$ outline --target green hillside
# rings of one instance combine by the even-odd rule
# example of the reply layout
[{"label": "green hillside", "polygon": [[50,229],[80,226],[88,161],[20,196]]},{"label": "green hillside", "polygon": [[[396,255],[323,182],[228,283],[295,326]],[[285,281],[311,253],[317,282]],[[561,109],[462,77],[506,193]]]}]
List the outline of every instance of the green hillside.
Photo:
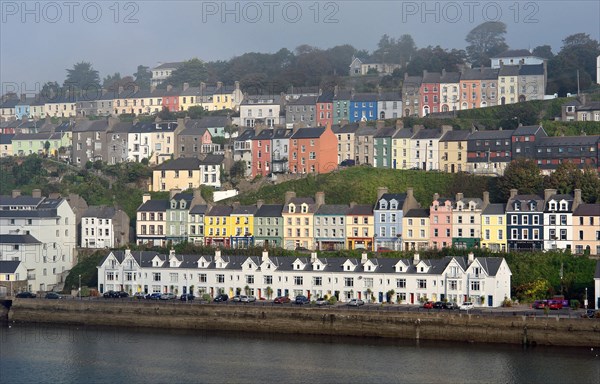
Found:
[{"label": "green hillside", "polygon": [[295,191],[298,197],[307,197],[312,196],[319,191],[325,192],[325,201],[329,204],[346,204],[352,201],[363,204],[374,204],[378,187],[387,187],[390,192],[405,192],[407,188],[412,187],[417,200],[425,207],[430,205],[433,194],[437,192],[442,196],[453,196],[456,192],[461,192],[470,197],[481,197],[484,190],[490,191],[490,198],[497,201],[496,178],[469,175],[465,174],[451,174],[440,172],[428,172],[416,170],[391,170],[360,166],[315,176],[310,175],[304,179],[286,182],[276,185],[269,185],[261,187],[258,191],[244,194],[236,198],[243,204],[254,204],[259,198],[268,203],[283,203],[286,191]]}]

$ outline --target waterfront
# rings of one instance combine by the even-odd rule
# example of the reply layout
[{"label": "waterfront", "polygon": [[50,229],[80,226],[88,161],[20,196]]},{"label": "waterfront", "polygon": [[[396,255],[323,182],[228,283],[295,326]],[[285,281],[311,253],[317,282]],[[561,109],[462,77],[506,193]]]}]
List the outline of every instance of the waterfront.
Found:
[{"label": "waterfront", "polygon": [[583,348],[538,347],[525,349],[518,346],[374,339],[370,338],[346,338],[323,336],[297,336],[148,329],[122,329],[103,327],[72,327],[49,325],[12,324],[11,328],[3,327],[1,337],[0,381],[15,383],[116,383],[125,382],[164,383],[168,382],[237,383],[255,382],[314,383],[431,383],[479,383],[483,382],[514,383],[536,382],[553,383],[596,383],[600,377],[600,351]]}]

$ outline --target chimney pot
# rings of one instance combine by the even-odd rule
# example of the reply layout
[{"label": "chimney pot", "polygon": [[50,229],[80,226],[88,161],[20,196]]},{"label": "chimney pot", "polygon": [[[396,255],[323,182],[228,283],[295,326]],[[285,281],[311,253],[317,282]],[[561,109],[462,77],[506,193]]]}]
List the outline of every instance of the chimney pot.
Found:
[{"label": "chimney pot", "polygon": [[12,198],[15,198],[20,196],[21,195],[21,191],[19,190],[12,190]]}]

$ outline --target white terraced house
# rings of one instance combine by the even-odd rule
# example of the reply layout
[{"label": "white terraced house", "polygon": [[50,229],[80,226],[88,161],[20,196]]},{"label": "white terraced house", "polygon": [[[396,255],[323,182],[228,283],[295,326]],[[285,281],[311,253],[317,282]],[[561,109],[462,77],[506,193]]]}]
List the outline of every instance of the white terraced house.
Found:
[{"label": "white terraced house", "polygon": [[271,257],[266,250],[261,256],[225,256],[218,250],[212,255],[178,255],[173,251],[166,255],[150,251],[134,251],[126,250],[109,252],[98,266],[98,288],[101,293],[110,290],[123,290],[131,293],[140,292],[149,293],[153,292],[183,294],[191,292],[198,296],[207,293],[213,297],[221,292],[232,296],[242,293],[254,295],[260,298],[271,299],[277,296],[290,296],[305,295],[313,300],[319,297],[335,295],[342,302],[355,298],[378,303],[388,301],[399,303],[418,304],[424,300],[448,300],[460,304],[466,301],[473,301],[478,306],[499,307],[503,300],[510,297],[511,272],[504,258],[475,258],[471,253],[467,258],[450,256],[435,260],[421,260],[416,253],[412,259],[368,258],[364,253],[361,259],[343,258],[318,258],[316,252],[306,257]]}]

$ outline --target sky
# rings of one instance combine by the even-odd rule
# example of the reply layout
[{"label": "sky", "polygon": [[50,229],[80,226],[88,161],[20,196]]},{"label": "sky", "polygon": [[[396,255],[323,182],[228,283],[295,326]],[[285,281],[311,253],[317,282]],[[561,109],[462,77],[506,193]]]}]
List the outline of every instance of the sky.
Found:
[{"label": "sky", "polygon": [[0,81],[3,92],[32,93],[47,81],[64,82],[66,69],[81,61],[91,62],[102,78],[117,71],[123,76],[133,74],[140,63],[153,68],[161,62],[181,61],[195,57],[205,61],[226,60],[247,52],[275,52],[282,48],[294,49],[302,43],[324,49],[348,43],[359,49],[375,50],[383,33],[393,37],[411,34],[418,47],[439,45],[444,48],[466,48],[465,37],[471,29],[486,21],[503,21],[507,26],[506,42],[513,49],[527,49],[548,44],[558,53],[565,37],[580,32],[590,34],[592,38],[600,40],[600,1],[501,1],[371,1],[367,0],[333,1],[304,0],[290,1],[203,1],[197,0],[175,1],[10,1],[0,0]]}]

